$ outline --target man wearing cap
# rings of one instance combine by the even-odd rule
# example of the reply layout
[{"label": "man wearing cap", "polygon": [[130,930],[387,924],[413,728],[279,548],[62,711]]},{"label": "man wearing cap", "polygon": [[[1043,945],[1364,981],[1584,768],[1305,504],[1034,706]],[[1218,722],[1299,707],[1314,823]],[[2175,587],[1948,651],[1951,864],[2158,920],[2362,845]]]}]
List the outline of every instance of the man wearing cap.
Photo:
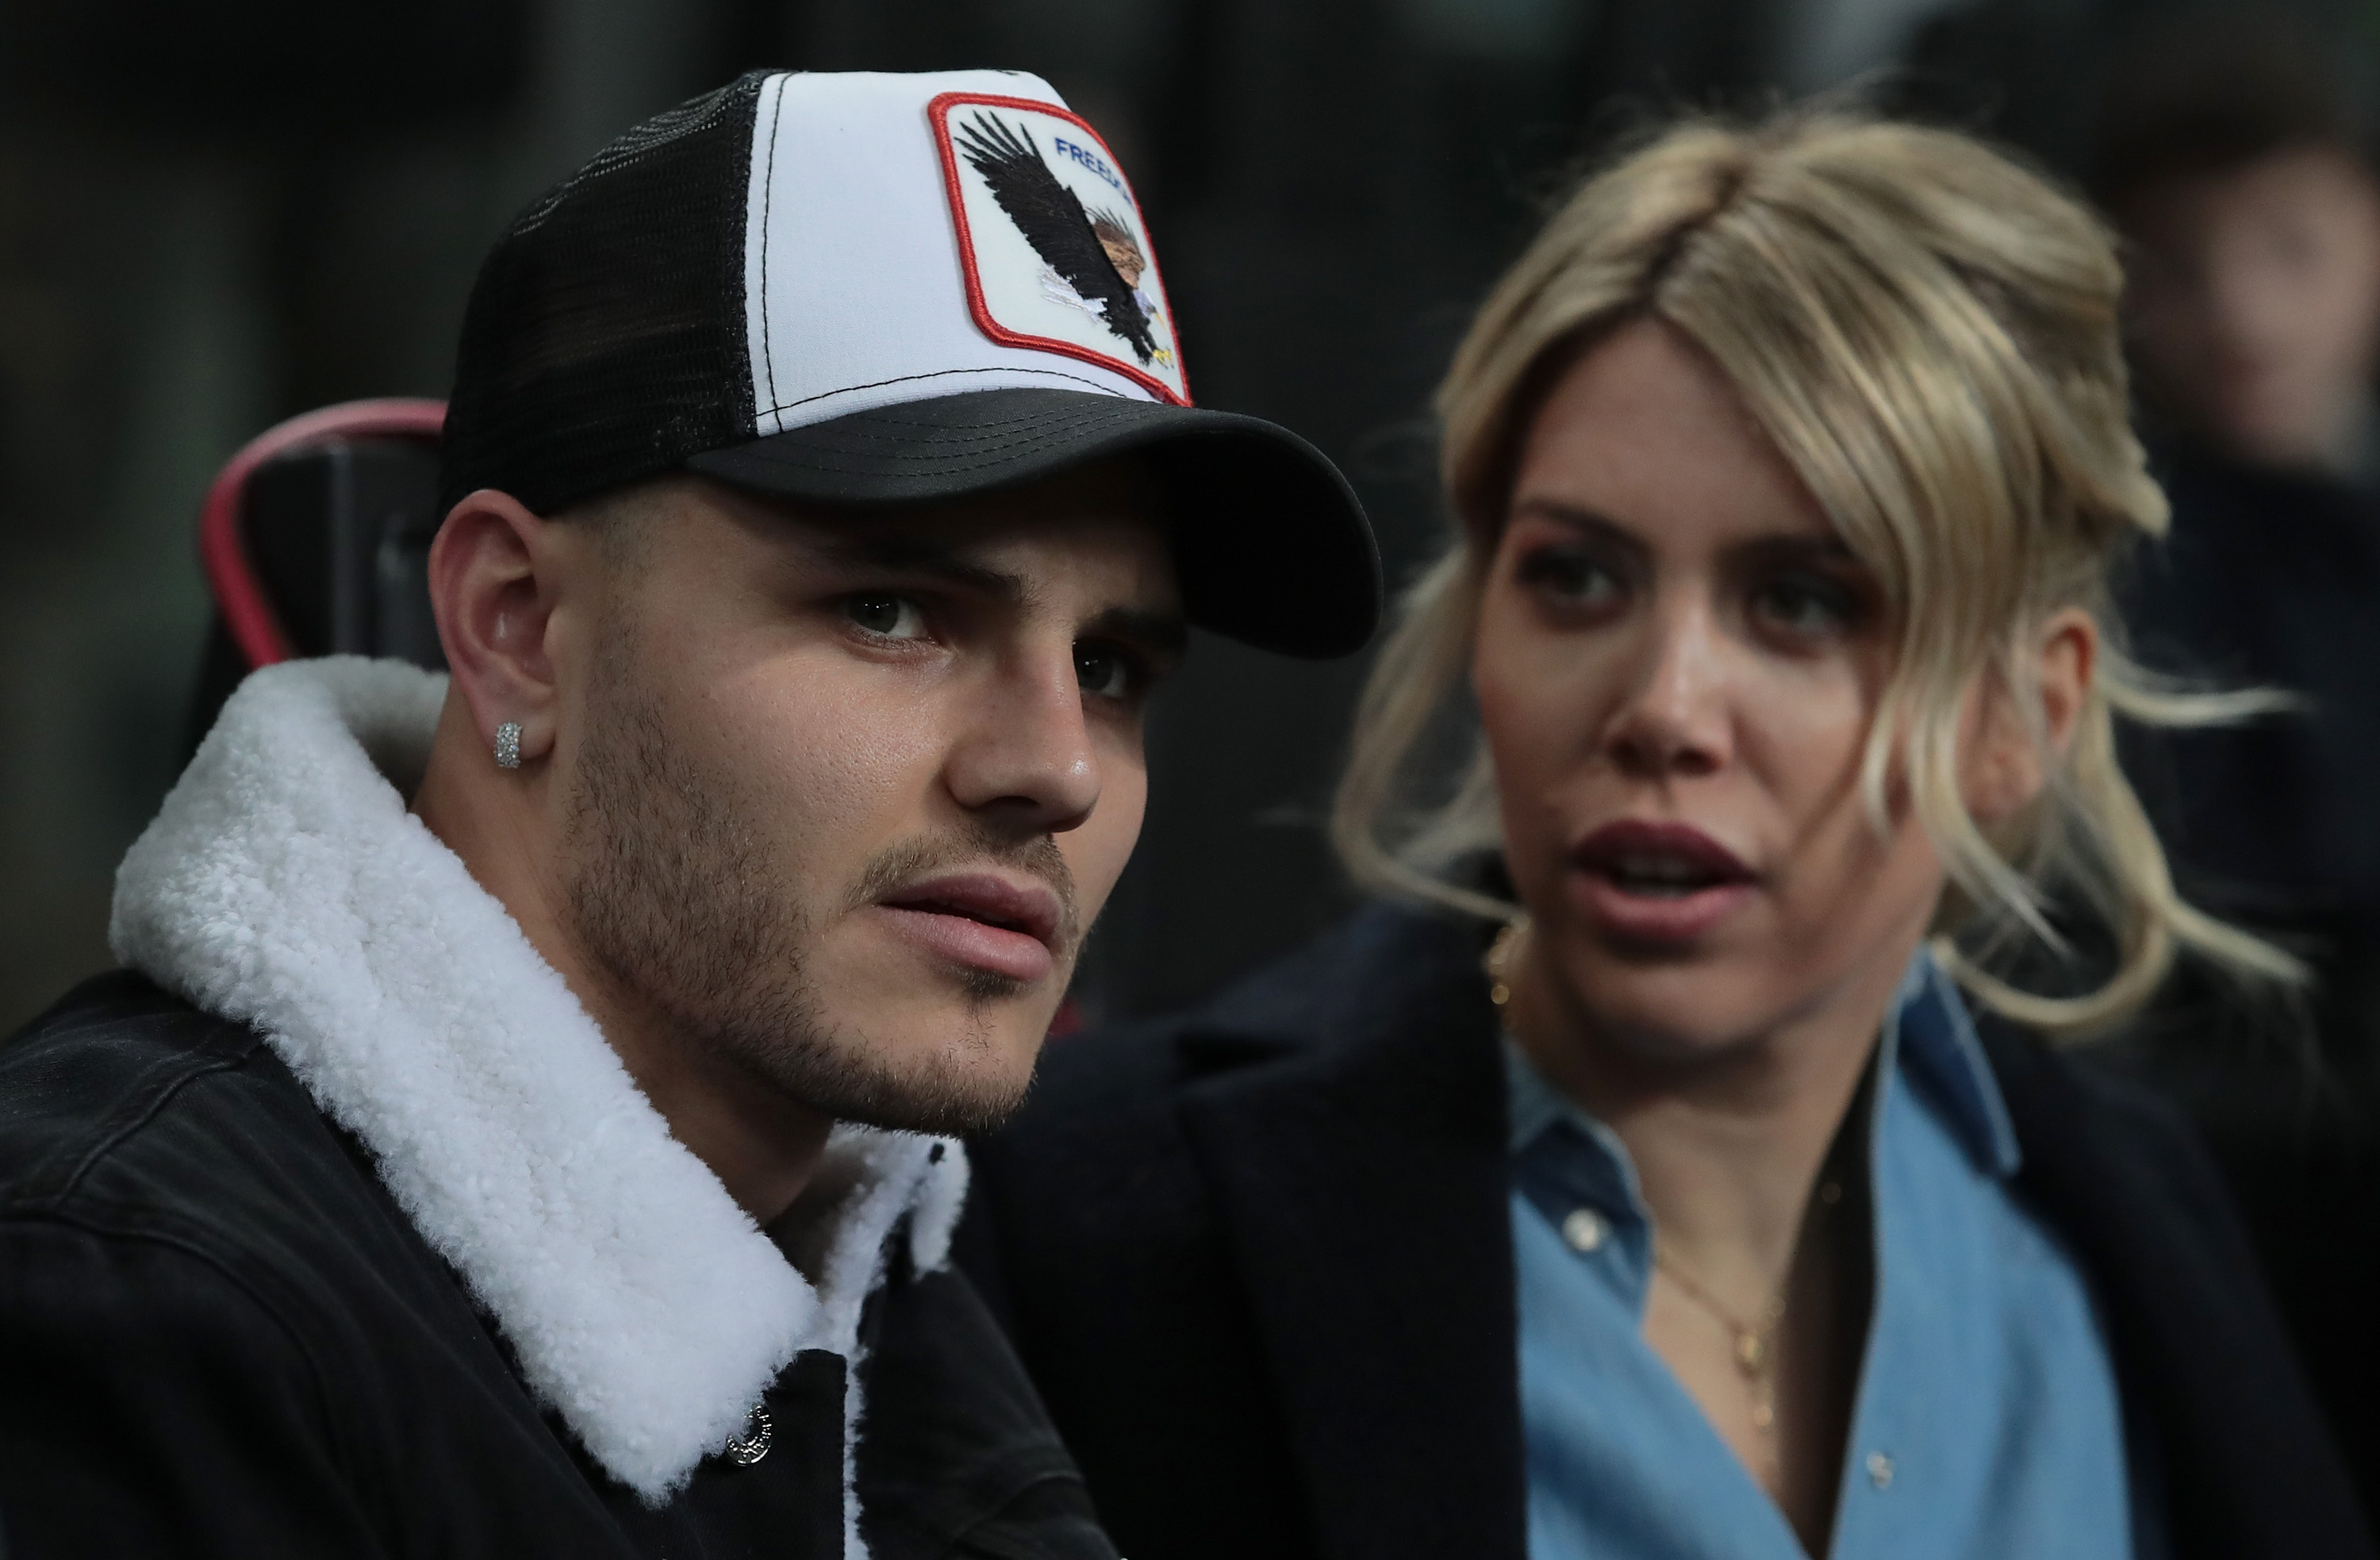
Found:
[{"label": "man wearing cap", "polygon": [[[1378,615],[1378,567],[1360,510],[1329,463],[1281,429],[1191,407],[1153,250],[1111,156],[1037,79],[970,71],[935,76],[756,74],[632,130],[517,220],[490,253],[468,311],[445,438],[445,516],[430,579],[452,680],[358,659],[286,664],[244,684],[119,874],[112,932],[126,969],[85,983],[0,1051],[0,1513],[10,1555],[745,1556],[1111,1554],[1030,1385],[946,1252],[966,1180],[956,1134],[997,1122],[1020,1098],[1087,930],[1131,850],[1145,798],[1141,712],[1189,622],[1303,656],[1355,649]],[[1121,276],[1093,222],[1125,227],[1146,273]]]}]

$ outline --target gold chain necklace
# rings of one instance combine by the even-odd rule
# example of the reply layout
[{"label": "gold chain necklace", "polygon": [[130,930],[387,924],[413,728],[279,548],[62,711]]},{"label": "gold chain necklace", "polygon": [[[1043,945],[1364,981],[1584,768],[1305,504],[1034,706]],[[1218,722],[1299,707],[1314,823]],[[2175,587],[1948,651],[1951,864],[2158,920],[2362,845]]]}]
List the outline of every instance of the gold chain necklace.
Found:
[{"label": "gold chain necklace", "polygon": [[1655,1263],[1686,1296],[1724,1325],[1732,1336],[1732,1359],[1740,1373],[1745,1378],[1753,1397],[1752,1419],[1756,1429],[1772,1432],[1775,1422],[1775,1335],[1786,1310],[1785,1291],[1781,1286],[1764,1309],[1756,1323],[1745,1322],[1678,1263],[1664,1242],[1656,1236],[1653,1247]]},{"label": "gold chain necklace", "polygon": [[[1752,1391],[1752,1421],[1758,1431],[1773,1434],[1776,1420],[1775,1337],[1786,1310],[1786,1288],[1781,1285],[1763,1310],[1756,1323],[1747,1323],[1678,1263],[1657,1234],[1653,1245],[1654,1262],[1686,1295],[1731,1334],[1733,1361]],[[1512,995],[1510,964],[1530,928],[1529,919],[1523,915],[1500,928],[1481,962],[1490,983],[1489,1001],[1500,1010],[1508,1005]],[[1820,1203],[1830,1208],[1841,1198],[1840,1186],[1829,1177],[1818,1188]]]}]

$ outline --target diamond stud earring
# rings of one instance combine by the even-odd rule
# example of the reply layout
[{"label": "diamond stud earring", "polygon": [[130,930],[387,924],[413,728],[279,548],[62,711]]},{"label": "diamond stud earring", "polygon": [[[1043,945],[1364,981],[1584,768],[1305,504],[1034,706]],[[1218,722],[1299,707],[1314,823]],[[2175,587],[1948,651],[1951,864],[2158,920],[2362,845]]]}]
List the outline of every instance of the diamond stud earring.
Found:
[{"label": "diamond stud earring", "polygon": [[519,723],[508,721],[500,724],[496,731],[493,751],[495,763],[501,768],[511,770],[520,767],[520,745],[522,727]]},{"label": "diamond stud earring", "polygon": [[723,1449],[726,1455],[736,1466],[748,1468],[759,1463],[767,1456],[773,1440],[772,1418],[765,1407],[756,1405],[749,1411],[745,1435],[728,1441]]}]

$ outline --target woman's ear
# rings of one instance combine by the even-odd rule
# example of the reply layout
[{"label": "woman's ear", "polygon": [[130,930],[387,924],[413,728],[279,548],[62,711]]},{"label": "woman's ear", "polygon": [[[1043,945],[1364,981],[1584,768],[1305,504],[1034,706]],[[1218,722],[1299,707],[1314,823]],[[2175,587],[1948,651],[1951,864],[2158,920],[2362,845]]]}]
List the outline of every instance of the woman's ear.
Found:
[{"label": "woman's ear", "polygon": [[2039,731],[2029,730],[2005,683],[1997,677],[1983,678],[1973,694],[1962,735],[1961,787],[1968,812],[1980,824],[1987,826],[2013,816],[2037,798],[2046,784],[2049,765],[2068,751],[2088,703],[2095,674],[2099,640],[2095,619],[2077,607],[2054,613],[2040,628],[2030,664],[2041,722]]},{"label": "woman's ear", "polygon": [[2071,606],[2051,615],[2041,630],[2039,694],[2044,721],[2046,744],[2051,754],[2062,758],[2072,744],[2094,689],[2100,641],[2097,623],[2088,612]]},{"label": "woman's ear", "polygon": [[518,757],[524,763],[540,758],[552,748],[554,733],[555,679],[547,647],[547,629],[557,592],[549,522],[501,491],[483,489],[465,496],[448,515],[431,548],[428,563],[430,594],[455,689],[468,704],[481,741],[493,750],[503,724],[518,725]]}]

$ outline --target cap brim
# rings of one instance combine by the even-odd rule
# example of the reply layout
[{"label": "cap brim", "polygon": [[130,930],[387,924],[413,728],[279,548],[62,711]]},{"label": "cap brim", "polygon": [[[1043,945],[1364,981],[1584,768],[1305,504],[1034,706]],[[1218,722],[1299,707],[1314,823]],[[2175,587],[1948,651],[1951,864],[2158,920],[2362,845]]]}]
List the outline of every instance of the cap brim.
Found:
[{"label": "cap brim", "polygon": [[1332,462],[1296,434],[1256,418],[1077,391],[1014,387],[949,396],[847,415],[688,458],[688,469],[745,490],[798,501],[849,506],[907,504],[962,497],[1026,482],[1093,459],[1133,453],[1146,462],[1163,496],[1185,609],[1196,625],[1264,649],[1312,659],[1347,654],[1366,644],[1380,620],[1382,587],[1377,545],[1358,498]]}]

